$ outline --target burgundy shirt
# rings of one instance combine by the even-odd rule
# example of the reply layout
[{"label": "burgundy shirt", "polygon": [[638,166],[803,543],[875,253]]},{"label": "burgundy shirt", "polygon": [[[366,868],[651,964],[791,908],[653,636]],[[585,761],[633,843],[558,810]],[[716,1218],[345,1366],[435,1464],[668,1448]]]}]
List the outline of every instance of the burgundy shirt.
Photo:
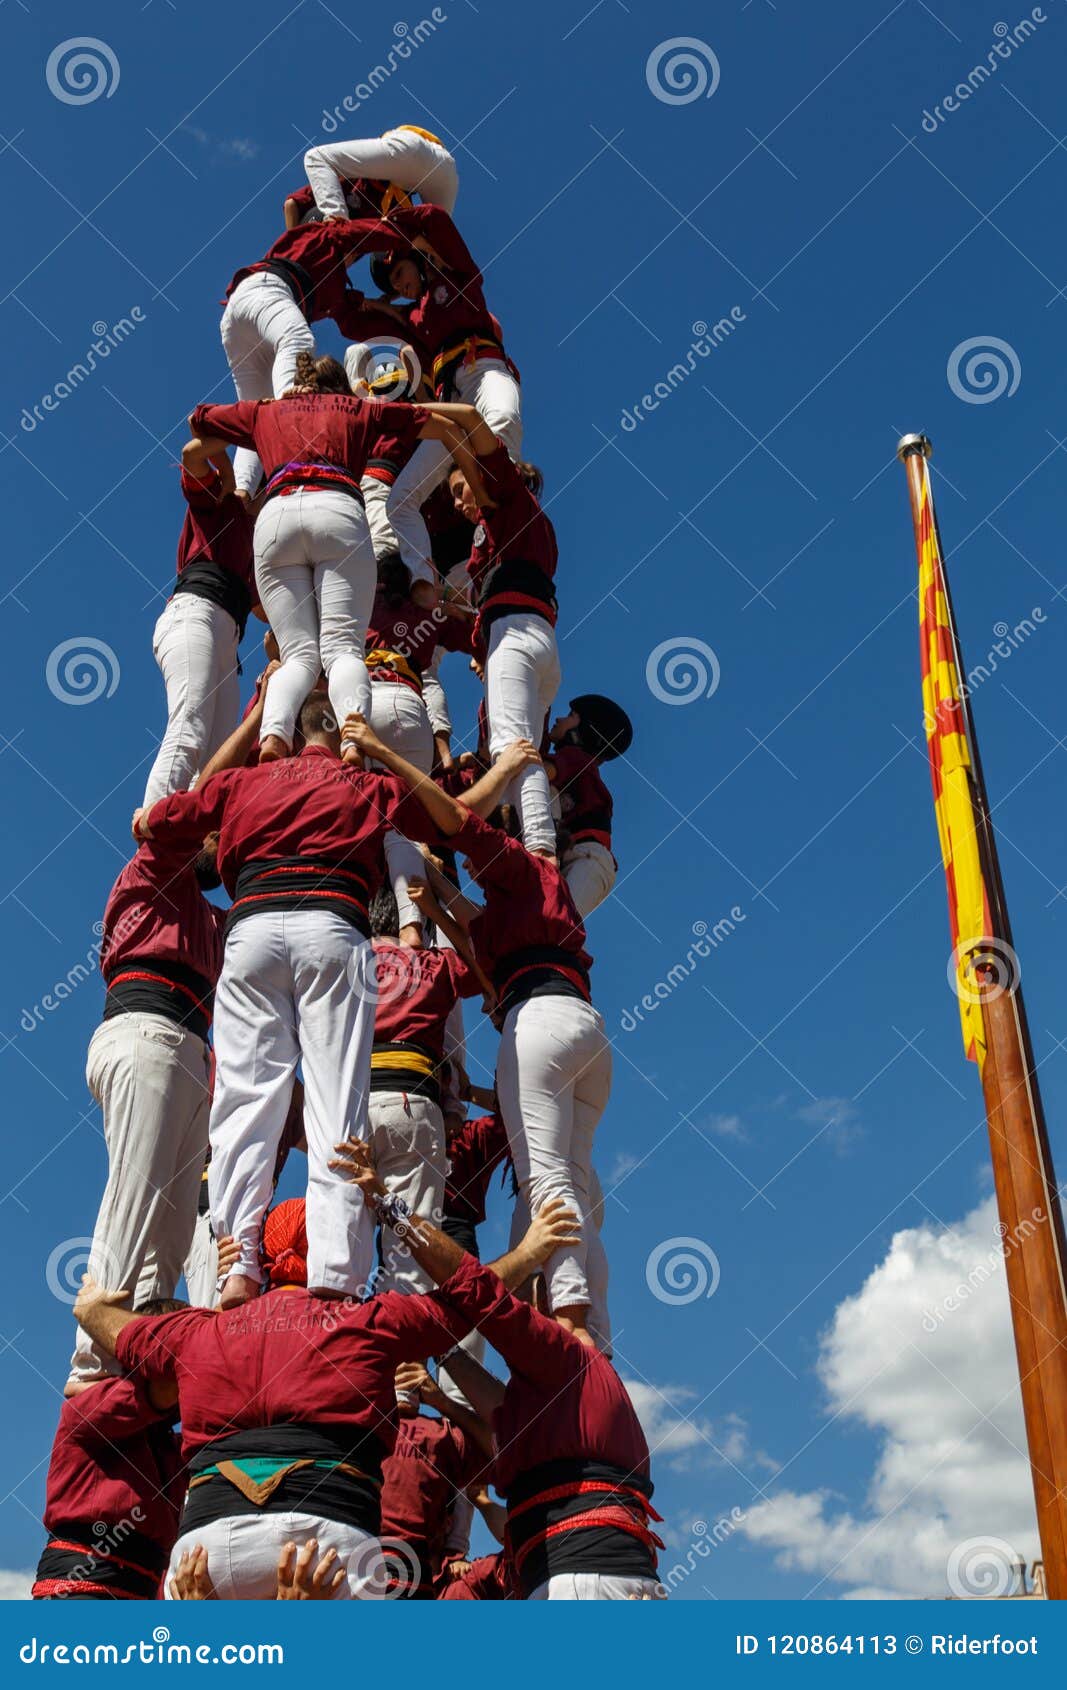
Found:
[{"label": "burgundy shirt", "polygon": [[218,870],[227,889],[233,897],[239,872],[246,863],[307,856],[339,867],[349,862],[364,869],[376,886],[384,875],[383,841],[392,826],[409,838],[435,844],[439,836],[424,808],[398,777],[359,771],[345,765],[326,747],[310,745],[297,756],[258,766],[224,770],[190,792],[173,794],[153,805],[149,820],[156,838],[175,847],[197,845],[207,833],[219,829]]},{"label": "burgundy shirt", "polygon": [[208,561],[238,577],[254,596],[253,518],[244,502],[233,494],[218,495],[218,481],[200,481],[182,468],[181,488],[188,506],[178,545],[177,562],[178,575],[193,561]]},{"label": "burgundy shirt", "polygon": [[649,1477],[648,1445],[626,1388],[608,1358],[582,1343],[551,1318],[541,1314],[506,1290],[493,1273],[457,1284],[458,1275],[448,1282],[448,1300],[477,1328],[508,1365],[510,1374],[503,1401],[492,1417],[496,1452],[492,1483],[505,1498],[516,1479],[547,1462],[583,1460],[610,1464],[645,1480]]},{"label": "burgundy shirt", "polygon": [[548,756],[555,769],[553,785],[559,796],[562,823],[574,843],[589,839],[602,844],[611,849],[612,796],[604,782],[595,756],[576,746],[565,745],[550,749]]},{"label": "burgundy shirt", "polygon": [[[387,181],[361,178],[352,179],[341,176],[339,180],[348,209],[352,218],[377,219],[382,216],[382,204],[390,186]],[[315,207],[314,193],[310,185],[306,184],[285,197],[292,201],[302,216]]]},{"label": "burgundy shirt", "polygon": [[505,561],[522,561],[532,563],[551,581],[555,577],[558,555],[555,531],[536,497],[528,488],[501,443],[491,453],[479,459],[479,467],[485,480],[487,490],[496,505],[495,509],[480,513],[480,521],[474,532],[467,568],[477,594],[490,570]]},{"label": "burgundy shirt", "polygon": [[222,931],[226,913],[210,904],[201,891],[189,860],[201,849],[203,834],[179,846],[153,841],[142,844],[118,876],[104,911],[100,966],[106,980],[133,958],[179,964],[191,969],[214,987],[222,965]]},{"label": "burgundy shirt", "polygon": [[256,450],[268,479],[290,463],[317,463],[344,469],[358,482],[381,437],[400,438],[414,444],[428,414],[423,409],[408,404],[361,400],[334,394],[306,394],[286,399],[243,401],[227,405],[201,404],[189,419],[195,435],[212,435],[230,443]]},{"label": "burgundy shirt", "polygon": [[397,1425],[394,1374],[399,1363],[443,1352],[471,1328],[455,1297],[471,1299],[473,1287],[483,1283],[482,1300],[492,1303],[503,1289],[499,1279],[468,1255],[441,1289],[428,1295],[387,1292],[358,1304],[320,1298],[300,1289],[276,1290],[223,1314],[200,1308],[128,1321],[119,1334],[116,1349],[119,1364],[142,1380],[177,1380],[184,1457],[225,1436],[244,1429],[288,1423],[348,1426],[374,1434],[389,1451],[395,1442]]},{"label": "burgundy shirt", "polygon": [[531,853],[521,844],[472,813],[459,831],[447,841],[453,850],[465,853],[474,867],[485,898],[483,910],[470,924],[470,935],[479,964],[490,977],[504,958],[532,948],[550,946],[571,954],[577,967],[587,972],[594,960],[586,950],[586,931],[561,871],[547,859]]},{"label": "burgundy shirt", "polygon": [[416,950],[393,943],[387,939],[375,938],[372,944],[375,952],[378,996],[375,1008],[374,1043],[412,1042],[420,1046],[440,1064],[443,1060],[445,1023],[458,998],[480,995],[482,988],[472,971],[457,953],[449,948]]},{"label": "burgundy shirt", "polygon": [[[418,258],[426,266],[427,284],[408,314],[413,331],[423,339],[433,354],[461,338],[477,335],[500,341],[500,324],[488,309],[482,287],[482,275],[451,217],[442,207],[426,203],[411,207],[393,209],[387,221],[359,220],[350,226],[357,232],[362,249]],[[420,235],[426,239],[445,263],[440,271],[422,254],[417,254],[412,244]]]},{"label": "burgundy shirt", "polygon": [[471,625],[470,620],[447,615],[440,606],[428,610],[407,599],[389,605],[380,587],[376,592],[367,638],[367,651],[378,648],[399,652],[424,673],[431,663],[438,645],[448,651],[471,652]]},{"label": "burgundy shirt", "polygon": [[500,1600],[515,1599],[515,1594],[508,1576],[506,1559],[501,1551],[491,1555],[480,1557],[471,1562],[469,1570],[458,1579],[450,1581],[441,1592],[439,1600]]},{"label": "burgundy shirt", "polygon": [[450,1166],[445,1185],[443,1212],[448,1217],[470,1221],[476,1226],[484,1223],[487,1191],[492,1175],[508,1152],[508,1141],[505,1127],[499,1115],[491,1114],[463,1122],[457,1131],[448,1135],[447,1150]]},{"label": "burgundy shirt", "polygon": [[[150,1401],[145,1386],[132,1378],[113,1378],[94,1385],[63,1403],[53,1444],[46,1485],[44,1524],[49,1533],[59,1538],[80,1526],[90,1532],[94,1523],[128,1521],[132,1530],[153,1541],[168,1555],[177,1535],[178,1518],[185,1487],[178,1440],[171,1428],[176,1411],[161,1412]],[[84,1545],[91,1549],[94,1539],[88,1535]],[[121,1556],[121,1542],[113,1547]]]},{"label": "burgundy shirt", "polygon": [[473,1483],[486,1466],[486,1456],[473,1440],[452,1421],[419,1413],[417,1417],[399,1419],[394,1449],[383,1464],[383,1486],[381,1496],[381,1537],[410,1545],[417,1553],[427,1575],[436,1570],[444,1551],[448,1528],[457,1496]]},{"label": "burgundy shirt", "polygon": [[[365,252],[378,250],[375,245],[364,240],[368,225],[362,221],[345,220],[304,224],[283,233],[272,245],[263,259],[241,269],[233,276],[224,296],[228,300],[239,283],[250,275],[268,268],[273,259],[301,266],[313,286],[313,296],[307,318],[309,322],[332,317],[341,325],[352,305],[354,291],[348,285],[347,266]],[[294,297],[303,310],[306,305],[294,290]]]}]

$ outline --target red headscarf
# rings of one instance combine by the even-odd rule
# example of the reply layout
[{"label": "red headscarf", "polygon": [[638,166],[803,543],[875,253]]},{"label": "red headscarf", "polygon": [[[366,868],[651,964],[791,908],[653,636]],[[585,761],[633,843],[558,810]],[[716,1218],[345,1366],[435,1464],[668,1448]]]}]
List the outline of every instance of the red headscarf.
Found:
[{"label": "red headscarf", "polygon": [[271,1283],[275,1287],[288,1284],[306,1286],[308,1245],[304,1198],[286,1200],[274,1206],[266,1216],[263,1235],[262,1255]]}]

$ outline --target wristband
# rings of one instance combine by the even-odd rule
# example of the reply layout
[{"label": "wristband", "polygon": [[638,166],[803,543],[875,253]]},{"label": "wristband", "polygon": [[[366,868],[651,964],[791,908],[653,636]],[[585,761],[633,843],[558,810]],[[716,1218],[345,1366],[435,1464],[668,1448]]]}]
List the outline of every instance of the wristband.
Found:
[{"label": "wristband", "polygon": [[387,1226],[401,1237],[407,1233],[412,1215],[409,1205],[399,1195],[387,1193],[373,1199],[373,1206],[381,1223]]}]

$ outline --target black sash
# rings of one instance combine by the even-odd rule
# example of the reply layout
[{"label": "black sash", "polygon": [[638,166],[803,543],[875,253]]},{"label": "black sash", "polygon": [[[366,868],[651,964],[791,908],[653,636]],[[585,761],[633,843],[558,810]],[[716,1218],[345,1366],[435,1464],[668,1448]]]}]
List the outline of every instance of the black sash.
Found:
[{"label": "black sash", "polygon": [[160,1015],[206,1040],[212,1012],[213,987],[206,978],[185,965],[148,956],[130,958],[115,967],[106,978],[107,990],[103,1018],[107,1021],[121,1014],[144,1013]]},{"label": "black sash", "polygon": [[326,910],[340,915],[366,937],[370,936],[368,909],[370,887],[367,872],[357,864],[333,864],[309,857],[293,857],[266,861],[247,862],[239,872],[233,902],[227,916],[227,936],[237,921],[258,911],[309,910]]},{"label": "black sash", "polygon": [[[195,1530],[214,1520],[241,1515],[298,1511],[356,1527],[375,1537],[380,1533],[380,1498],[383,1445],[373,1433],[349,1423],[339,1425],[286,1423],[237,1431],[196,1451],[189,1461],[190,1485],[182,1516],[180,1534]],[[254,1457],[276,1459],[281,1466],[291,1462],[333,1461],[358,1470],[349,1473],[311,1465],[288,1472],[260,1505],[222,1474],[205,1475],[205,1469]]]},{"label": "black sash", "polygon": [[218,605],[229,613],[237,626],[238,642],[243,638],[252,603],[252,596],[244,581],[234,573],[207,559],[194,559],[178,575],[172,596],[186,593],[202,597]]}]

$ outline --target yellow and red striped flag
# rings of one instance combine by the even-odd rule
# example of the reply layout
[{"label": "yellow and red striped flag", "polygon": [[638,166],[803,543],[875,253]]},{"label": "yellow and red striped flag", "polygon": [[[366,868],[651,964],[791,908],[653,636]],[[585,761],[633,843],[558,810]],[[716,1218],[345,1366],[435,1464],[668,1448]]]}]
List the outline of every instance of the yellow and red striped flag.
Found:
[{"label": "yellow and red striped flag", "polygon": [[946,877],[957,991],[966,1056],[982,1067],[986,1050],[984,1022],[973,966],[973,953],[991,933],[989,904],[980,855],[961,680],[956,663],[954,633],[934,515],[928,462],[922,461],[922,493],[919,517],[919,616],[924,720],[939,837]]}]

